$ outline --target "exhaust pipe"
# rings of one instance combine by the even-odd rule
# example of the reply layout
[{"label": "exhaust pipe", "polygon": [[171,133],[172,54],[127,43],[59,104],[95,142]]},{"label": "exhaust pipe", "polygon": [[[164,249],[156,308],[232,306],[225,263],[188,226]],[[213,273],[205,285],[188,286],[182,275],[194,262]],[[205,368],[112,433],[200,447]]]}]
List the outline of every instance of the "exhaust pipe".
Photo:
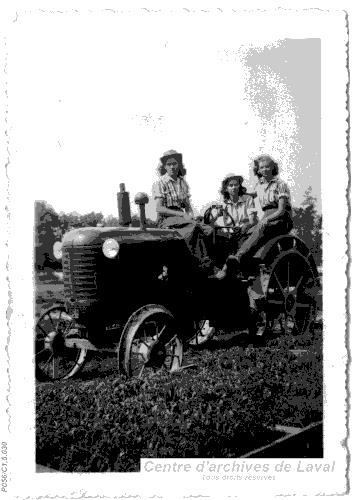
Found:
[{"label": "exhaust pipe", "polygon": [[120,182],[120,190],[117,194],[118,213],[119,223],[120,226],[129,226],[132,220],[131,218],[131,214],[129,196],[129,192],[125,192],[125,184]]}]

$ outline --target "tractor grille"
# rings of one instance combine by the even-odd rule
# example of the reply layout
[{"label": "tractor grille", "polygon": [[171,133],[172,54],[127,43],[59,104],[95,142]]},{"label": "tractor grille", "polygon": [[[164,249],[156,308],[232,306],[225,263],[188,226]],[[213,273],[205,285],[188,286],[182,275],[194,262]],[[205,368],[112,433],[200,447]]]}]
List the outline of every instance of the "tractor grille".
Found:
[{"label": "tractor grille", "polygon": [[97,281],[99,261],[101,257],[101,246],[87,246],[83,247],[64,248],[62,261],[63,267],[64,293],[67,299],[77,300],[90,299],[97,299],[98,290]]}]

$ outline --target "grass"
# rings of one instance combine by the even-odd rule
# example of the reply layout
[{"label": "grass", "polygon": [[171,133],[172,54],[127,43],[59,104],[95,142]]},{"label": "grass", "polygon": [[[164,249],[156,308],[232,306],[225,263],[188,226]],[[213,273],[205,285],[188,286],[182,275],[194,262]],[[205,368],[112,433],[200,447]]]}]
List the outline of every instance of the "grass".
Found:
[{"label": "grass", "polygon": [[[198,351],[187,350],[183,360],[185,364],[195,363],[195,367],[176,374],[158,374],[146,381],[126,380],[118,373],[116,356],[97,353],[91,356],[78,378],[58,383],[38,384],[36,421],[37,437],[37,462],[62,471],[135,471],[139,469],[139,459],[145,457],[175,458],[190,457],[237,457],[269,442],[280,436],[273,430],[276,424],[303,427],[322,418],[322,328],[317,328],[313,337],[272,338],[265,347],[250,347],[247,335],[220,335],[205,348]],[[44,305],[52,305],[63,298],[62,285],[50,277],[37,283],[36,315]]]},{"label": "grass", "polygon": [[50,273],[39,273],[36,275],[35,284],[36,288],[35,293],[35,313],[37,318],[39,316],[42,309],[46,309],[59,302],[63,302],[64,298],[64,291],[63,284],[54,274]]}]

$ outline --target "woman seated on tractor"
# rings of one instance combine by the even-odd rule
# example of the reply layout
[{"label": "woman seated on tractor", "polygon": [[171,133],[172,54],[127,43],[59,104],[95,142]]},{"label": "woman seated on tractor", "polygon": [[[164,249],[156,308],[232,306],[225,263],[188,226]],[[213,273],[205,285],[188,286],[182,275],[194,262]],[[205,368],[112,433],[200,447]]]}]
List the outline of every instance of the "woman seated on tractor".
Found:
[{"label": "woman seated on tractor", "polygon": [[209,273],[213,267],[212,256],[213,252],[212,247],[213,230],[211,226],[196,221],[193,217],[193,212],[190,199],[190,190],[188,184],[185,179],[186,171],[182,159],[182,154],[174,150],[169,150],[162,155],[158,168],[159,180],[153,185],[153,197],[156,201],[156,209],[158,216],[158,226],[162,228],[174,228],[183,236],[192,254],[196,259],[196,263],[199,269]]},{"label": "woman seated on tractor", "polygon": [[221,272],[217,273],[216,277],[223,280],[230,272],[234,273],[240,269],[240,267],[255,250],[268,240],[279,235],[286,234],[291,230],[293,226],[291,214],[292,210],[291,206],[290,193],[287,184],[278,177],[279,169],[278,164],[268,155],[260,155],[254,161],[254,173],[258,180],[255,187],[256,197],[263,212],[263,216],[259,222],[254,226],[248,238],[242,243],[237,252],[229,256],[226,263]]},{"label": "woman seated on tractor", "polygon": [[243,185],[244,180],[242,176],[235,174],[229,174],[223,179],[220,192],[223,198],[223,204],[218,215],[220,216],[215,223],[227,229],[233,228],[233,232],[238,236],[238,247],[245,240],[248,231],[258,222],[257,211],[255,207],[254,199],[252,195],[246,193],[246,189]]}]

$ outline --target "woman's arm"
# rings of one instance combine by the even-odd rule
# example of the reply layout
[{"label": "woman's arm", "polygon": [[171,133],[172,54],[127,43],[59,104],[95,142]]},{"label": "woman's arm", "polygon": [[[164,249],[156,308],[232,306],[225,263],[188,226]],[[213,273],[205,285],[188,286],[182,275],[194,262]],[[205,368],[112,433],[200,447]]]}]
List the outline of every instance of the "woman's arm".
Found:
[{"label": "woman's arm", "polygon": [[249,222],[250,226],[249,227],[253,226],[257,224],[259,219],[258,218],[257,212],[253,212],[249,214]]},{"label": "woman's arm", "polygon": [[159,214],[171,216],[179,216],[186,219],[186,218],[190,219],[192,217],[187,213],[176,210],[170,209],[164,206],[162,202],[162,198],[157,198],[156,210],[157,214]]},{"label": "woman's arm", "polygon": [[153,198],[156,202],[156,211],[158,215],[174,216],[178,216],[185,219],[188,215],[183,212],[178,210],[170,209],[166,207],[166,203],[164,203],[165,197],[160,181],[158,181],[153,184]]},{"label": "woman's arm", "polygon": [[287,210],[288,200],[289,199],[285,197],[281,197],[280,199],[279,197],[278,207],[276,211],[269,215],[263,218],[260,222],[263,226],[268,224],[270,222],[279,218],[279,217],[284,215]]},{"label": "woman's arm", "polygon": [[193,210],[191,206],[190,200],[189,198],[185,200],[184,205],[185,203],[185,208],[186,214],[190,215],[192,218],[194,214],[193,211]]},{"label": "woman's arm", "polygon": [[255,206],[254,196],[252,195],[251,195],[248,201],[247,210],[249,221],[249,222],[248,226],[251,227],[257,224],[259,219],[258,218],[257,210]]}]

